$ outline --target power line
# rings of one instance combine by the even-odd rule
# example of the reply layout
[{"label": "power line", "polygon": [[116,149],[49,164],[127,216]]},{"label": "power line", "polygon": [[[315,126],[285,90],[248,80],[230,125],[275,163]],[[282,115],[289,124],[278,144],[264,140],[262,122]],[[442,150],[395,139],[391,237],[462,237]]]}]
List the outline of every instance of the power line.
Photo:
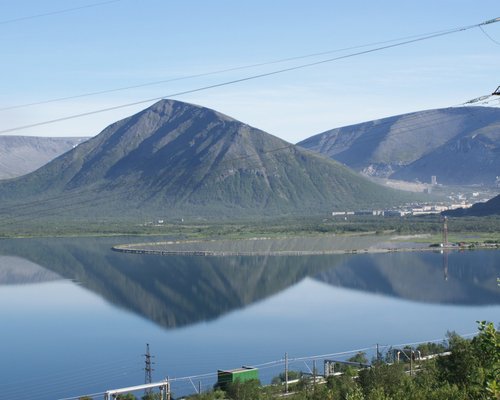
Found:
[{"label": "power line", "polygon": [[[346,356],[352,354],[356,354],[360,352],[366,352],[372,350],[376,350],[378,346],[372,346],[358,349],[340,352],[292,358],[287,360],[291,363],[303,362],[313,360],[323,359],[331,357]],[[208,378],[217,376],[217,373],[207,373],[203,374],[180,377],[170,378],[167,380],[172,383],[176,382],[177,383],[185,382],[186,386],[190,387],[189,383],[194,379]],[[388,345],[380,346],[386,349],[395,348],[399,348],[407,346],[413,346],[421,344],[441,342],[445,342],[447,338],[443,338],[439,339],[435,339],[409,343],[405,343],[394,345]],[[285,363],[285,359],[278,359],[258,364],[252,364],[252,366],[261,370],[271,368],[275,368],[281,366]],[[465,338],[477,335],[478,332],[465,334],[460,336]],[[68,400],[77,398],[77,396],[59,400]]]},{"label": "power line", "polygon": [[365,50],[322,60],[298,65],[269,72],[254,75],[188,90],[169,94],[162,96],[147,99],[91,111],[45,121],[7,129],[1,130],[0,134],[36,127],[97,114],[120,109],[151,102],[167,98],[175,97],[230,85],[262,78],[311,67],[333,62],[357,56],[418,42],[480,27],[484,25],[495,23],[500,21],[500,17],[477,24],[461,27],[438,33],[432,34],[414,39],[407,40],[392,44],[376,47],[372,49]]},{"label": "power line", "polygon": [[490,35],[486,32],[482,26],[479,26],[480,29],[487,38],[495,44],[500,46],[500,42],[499,42],[496,40]]},{"label": "power line", "polygon": [[106,367],[103,366],[94,368],[93,365],[88,365],[83,368],[74,368],[73,364],[70,365],[71,369],[68,373],[68,369],[59,371],[55,373],[26,378],[19,380],[14,380],[7,383],[2,383],[2,394],[7,386],[11,385],[37,388],[50,383],[48,382],[57,383],[76,381],[94,381],[99,377],[101,378],[109,376],[117,377],[123,375],[134,372],[141,372],[142,370],[137,362],[130,358],[126,359],[118,360]]},{"label": "power line", "polygon": [[[4,227],[8,225],[31,221],[59,214],[63,211],[74,211],[89,208],[89,195],[98,193],[98,197],[92,199],[92,206],[103,204],[107,201],[121,196],[122,192],[103,194],[99,188],[86,188],[72,191],[25,202],[16,202],[15,211],[7,205],[0,207],[0,213],[8,213],[9,215],[2,220]],[[462,122],[463,116],[438,115],[430,119],[426,119],[424,123],[420,122],[421,114],[415,113],[404,116],[406,124],[399,132],[391,134],[391,138],[411,132],[420,130],[452,122]],[[222,168],[229,164],[258,157],[267,154],[292,149],[297,145],[291,144],[286,145],[245,155],[224,160],[217,168]],[[382,121],[375,126],[377,128],[394,123],[393,118],[389,117],[386,121]],[[371,135],[360,135],[356,140],[357,143],[372,140]],[[462,107],[467,109],[468,113],[473,117],[476,117],[477,107]],[[62,205],[52,203],[58,200],[64,200],[66,204]],[[482,121],[485,125],[488,123],[478,116],[478,120]],[[253,168],[257,168],[261,166],[256,162]],[[252,165],[246,164],[246,167],[252,167]]]},{"label": "power line", "polygon": [[366,47],[370,47],[394,42],[427,36],[433,34],[444,33],[450,30],[441,30],[427,33],[403,37],[384,41],[380,41],[366,44],[353,46],[331,50],[284,58],[265,62],[256,63],[196,74],[173,78],[147,82],[141,84],[131,85],[115,88],[78,94],[16,105],[0,108],[0,111],[4,111],[57,102],[74,99],[111,93],[162,84],[166,83],[203,77],[224,73],[276,64],[303,59],[322,56],[324,55],[357,49]]},{"label": "power line", "polygon": [[29,397],[36,394],[39,397],[49,396],[52,397],[66,391],[68,386],[73,390],[85,390],[91,385],[97,385],[101,386],[110,382],[121,381],[124,377],[134,375],[140,371],[139,369],[132,369],[128,368],[110,373],[101,374],[94,374],[95,376],[75,376],[69,375],[68,379],[63,377],[59,380],[46,380],[41,383],[33,385],[23,386],[16,385],[16,387],[8,388],[2,390],[2,395],[11,398],[17,394],[23,394],[19,398]]},{"label": "power line", "polygon": [[[106,373],[109,369],[109,371],[117,372],[116,364],[121,366],[125,363],[129,363],[135,360],[135,358],[126,358],[103,362],[92,361],[92,366],[87,366],[79,368],[72,368],[70,376],[75,374],[75,378],[84,378],[90,375]],[[38,386],[40,381],[54,380],[65,381],[68,377],[68,371],[67,370],[49,374],[32,376],[18,380],[9,380],[9,382],[4,382],[0,383],[0,391],[3,392],[2,388],[13,384],[19,386]],[[119,368],[123,370],[123,367]]]},{"label": "power line", "polygon": [[[75,190],[53,196],[47,196],[38,199],[25,202],[16,202],[15,213],[7,204],[0,208],[0,213],[8,212],[9,216],[3,220],[3,226],[33,220],[32,216],[39,218],[47,217],[51,215],[58,214],[63,210],[67,211],[87,208],[89,199],[85,194],[90,195],[95,192],[99,194],[98,198],[91,199],[94,206],[121,195],[116,193],[102,194],[98,187]],[[407,134],[413,131],[418,131],[428,128],[434,128],[439,125],[451,122],[455,122],[459,123],[463,120],[463,116],[450,115],[446,113],[431,118],[427,118],[424,122],[420,122],[421,117],[419,113],[413,113],[401,116],[405,119],[405,126],[401,128],[399,132],[390,134],[392,139],[397,135]],[[292,149],[296,146],[292,144],[288,144],[273,148],[224,160],[218,168],[221,168],[228,164],[251,158],[261,157],[264,154]],[[390,117],[376,124],[376,128],[379,129],[385,125],[390,125],[394,123],[394,119]],[[480,110],[476,107],[461,107],[467,110],[472,117]],[[357,142],[372,140],[371,135],[364,134],[357,138]],[[62,199],[67,203],[63,205],[53,204],[53,202]],[[477,118],[485,125],[488,123],[478,115]],[[261,166],[255,162],[255,168]],[[32,207],[42,205],[34,210]],[[454,108],[449,108],[445,110],[451,110]],[[245,167],[250,167],[247,163]]]},{"label": "power line", "polygon": [[[335,154],[330,151],[336,147],[339,140],[350,134],[353,138],[352,142],[357,146],[365,144],[377,139],[380,135],[384,135],[384,138],[392,140],[405,135],[412,139],[409,135],[415,132],[423,134],[432,135],[434,130],[445,124],[464,124],[464,130],[471,130],[467,120],[467,116],[475,118],[482,124],[474,128],[474,131],[481,129],[492,123],[492,120],[485,119],[481,117],[484,113],[477,107],[467,106],[463,106],[457,109],[462,109],[468,113],[454,113],[455,107],[411,113],[395,117],[388,117],[381,119],[343,127],[331,129],[313,136],[304,140],[320,143],[309,150],[321,153],[331,158],[336,159]],[[455,133],[454,135],[446,136],[441,144],[458,137]],[[423,154],[419,156],[415,152],[415,157],[420,158]],[[372,162],[377,162],[372,159],[366,159]],[[358,128],[364,126],[362,131]],[[303,148],[309,148],[302,144]],[[393,130],[395,126],[398,130]],[[316,139],[321,137],[321,141]],[[488,117],[487,113],[484,117]]]},{"label": "power line", "polygon": [[45,17],[60,14],[67,13],[79,10],[91,8],[109,4],[119,2],[123,0],[109,0],[107,1],[103,1],[96,3],[89,4],[77,7],[70,8],[52,11],[33,15],[25,16],[4,20],[0,20],[0,25],[12,23],[27,20]]}]

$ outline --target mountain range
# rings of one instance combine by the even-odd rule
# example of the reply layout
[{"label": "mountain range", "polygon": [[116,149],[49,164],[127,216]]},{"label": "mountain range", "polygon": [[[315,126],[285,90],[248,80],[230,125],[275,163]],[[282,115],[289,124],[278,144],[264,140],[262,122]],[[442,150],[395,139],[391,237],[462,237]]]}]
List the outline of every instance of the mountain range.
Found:
[{"label": "mountain range", "polygon": [[335,209],[353,209],[361,207],[381,207],[411,199],[408,195],[384,188],[330,159],[299,147],[210,109],[173,100],[162,100],[143,111],[110,125],[98,135],[82,143],[36,171],[24,176],[0,183],[0,199],[9,215],[15,214],[21,198],[24,212],[39,217],[51,212],[60,217],[66,215],[90,218],[110,218],[141,215],[184,216],[236,216],[327,213]]},{"label": "mountain range", "polygon": [[431,183],[431,176],[436,176],[438,183],[449,185],[481,185],[494,186],[500,171],[500,108],[486,107],[451,107],[453,108],[436,109],[395,116],[334,129],[315,135],[298,143],[298,145],[328,156],[365,175],[409,181],[417,181]]},{"label": "mountain range", "polygon": [[88,138],[56,137],[40,137],[18,136],[0,136],[0,179],[7,179],[17,177],[31,172],[39,168],[60,155],[70,150]]}]

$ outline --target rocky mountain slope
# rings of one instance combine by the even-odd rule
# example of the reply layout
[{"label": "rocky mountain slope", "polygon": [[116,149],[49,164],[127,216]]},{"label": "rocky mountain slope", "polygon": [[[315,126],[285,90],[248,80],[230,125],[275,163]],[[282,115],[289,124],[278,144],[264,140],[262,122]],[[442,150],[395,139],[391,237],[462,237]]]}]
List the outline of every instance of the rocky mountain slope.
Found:
[{"label": "rocky mountain slope", "polygon": [[326,155],[366,175],[410,181],[431,182],[431,176],[436,176],[438,183],[458,185],[469,185],[473,184],[494,185],[500,172],[500,108],[484,107],[455,107],[451,108],[430,110],[401,115],[330,130],[307,139],[297,144],[303,147]]},{"label": "rocky mountain slope", "polygon": [[20,178],[0,183],[0,199],[7,205],[22,199],[32,204],[25,209],[39,217],[54,209],[59,216],[77,214],[87,218],[144,215],[178,216],[183,215],[224,216],[327,213],[334,209],[350,209],[366,206],[381,206],[403,200],[404,195],[384,188],[371,182],[334,161],[303,149],[210,109],[172,100],[163,100],[137,114],[112,124],[95,137],[85,142],[33,173]]}]

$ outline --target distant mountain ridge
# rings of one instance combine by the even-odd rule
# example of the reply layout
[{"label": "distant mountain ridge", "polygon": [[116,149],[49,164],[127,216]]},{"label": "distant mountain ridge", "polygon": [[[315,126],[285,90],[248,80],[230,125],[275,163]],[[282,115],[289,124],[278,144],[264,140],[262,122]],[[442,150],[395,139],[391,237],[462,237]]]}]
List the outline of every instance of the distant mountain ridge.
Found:
[{"label": "distant mountain ridge", "polygon": [[[500,304],[500,294],[496,282],[498,267],[494,253],[487,251],[479,253],[469,252],[453,252],[447,255],[449,262],[443,259],[444,255],[431,252],[414,253],[410,255],[402,253],[378,254],[364,254],[348,259],[348,263],[343,263],[334,268],[326,269],[314,277],[323,282],[336,286],[368,292],[377,293],[413,301],[433,303],[474,305],[481,304]],[[470,259],[476,259],[481,268],[475,268]]]},{"label": "distant mountain ridge", "polygon": [[41,137],[19,136],[0,136],[0,179],[7,179],[17,177],[31,172],[39,168],[60,155],[73,148],[88,138],[70,137]]},{"label": "distant mountain ridge", "polygon": [[288,143],[278,138],[210,109],[172,100],[162,100],[141,112],[110,125],[98,135],[59,157],[37,171],[26,176],[0,184],[0,199],[7,203],[16,199],[38,199],[37,207],[57,208],[60,216],[66,211],[90,217],[154,213],[164,215],[242,215],[325,212],[332,210],[393,203],[402,199],[403,195],[372,183],[336,162]]},{"label": "distant mountain ridge", "polygon": [[430,110],[395,116],[330,130],[301,141],[298,145],[328,156],[366,175],[410,181],[431,182],[431,176],[436,176],[438,183],[458,185],[482,184],[493,186],[500,171],[500,108],[484,107],[455,107]]},{"label": "distant mountain ridge", "polygon": [[53,272],[36,264],[19,257],[13,257],[0,255],[0,287],[3,285],[28,284],[53,281],[62,279],[60,276]]}]

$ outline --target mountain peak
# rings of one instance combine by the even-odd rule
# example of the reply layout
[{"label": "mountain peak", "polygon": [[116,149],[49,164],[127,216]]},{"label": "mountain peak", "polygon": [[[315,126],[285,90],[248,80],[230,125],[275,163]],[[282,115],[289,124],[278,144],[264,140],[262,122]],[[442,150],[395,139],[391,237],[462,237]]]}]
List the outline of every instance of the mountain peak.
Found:
[{"label": "mountain peak", "polygon": [[194,113],[205,114],[224,120],[236,121],[230,117],[212,109],[198,105],[194,104],[171,99],[161,99],[143,111],[143,112],[148,111],[154,112],[158,114],[163,117],[167,117],[176,116],[184,112],[188,111]]},{"label": "mountain peak", "polygon": [[[110,125],[98,135],[35,172],[17,181],[15,185],[0,185],[0,198],[16,198],[21,187],[24,197],[36,196],[41,192],[63,198],[66,193],[86,193],[77,199],[88,197],[89,203],[104,202],[104,206],[97,204],[92,211],[101,209],[109,215],[126,210],[126,213],[140,212],[169,214],[224,215],[298,213],[303,215],[313,212],[329,213],[333,209],[351,209],[356,206],[388,204],[396,198],[395,193],[370,182],[335,162],[297,147],[278,138],[208,108],[177,101],[165,99],[136,114]],[[102,199],[113,198],[106,203]]]}]

